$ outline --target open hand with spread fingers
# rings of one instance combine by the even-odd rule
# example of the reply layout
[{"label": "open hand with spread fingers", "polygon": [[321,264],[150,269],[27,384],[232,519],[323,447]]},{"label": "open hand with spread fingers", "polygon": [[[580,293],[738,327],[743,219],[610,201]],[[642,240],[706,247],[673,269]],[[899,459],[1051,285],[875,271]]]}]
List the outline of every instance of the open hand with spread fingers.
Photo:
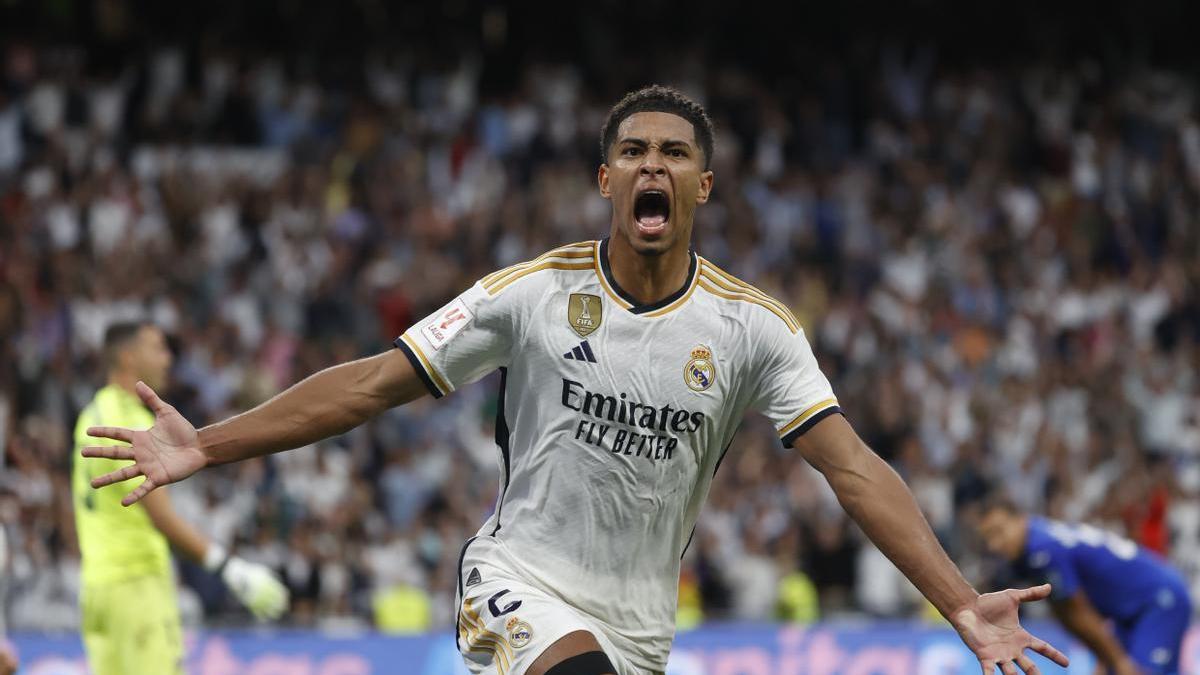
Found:
[{"label": "open hand with spread fingers", "polygon": [[0,675],[13,675],[17,670],[19,666],[18,660],[11,650],[0,639]]},{"label": "open hand with spread fingers", "polygon": [[119,427],[92,427],[87,430],[89,436],[126,442],[130,446],[86,446],[81,453],[84,457],[97,457],[121,460],[133,460],[134,464],[91,480],[92,487],[98,488],[144,475],[146,480],[122,499],[123,506],[130,506],[158,487],[182,480],[208,465],[208,459],[200,447],[197,431],[174,407],[166,403],[143,381],[136,384],[136,393],[155,416],[155,424],[148,430],[135,430]]},{"label": "open hand with spread fingers", "polygon": [[1025,653],[1025,649],[1031,649],[1063,667],[1069,666],[1069,659],[1056,648],[1024,630],[1019,623],[1018,610],[1021,603],[1036,601],[1050,596],[1052,586],[1046,584],[1036,587],[1017,590],[1011,589],[978,596],[973,604],[955,613],[950,619],[965,643],[979,659],[984,675],[993,675],[997,666],[1006,675],[1016,675],[1020,672],[1030,675],[1040,674],[1039,668]]}]

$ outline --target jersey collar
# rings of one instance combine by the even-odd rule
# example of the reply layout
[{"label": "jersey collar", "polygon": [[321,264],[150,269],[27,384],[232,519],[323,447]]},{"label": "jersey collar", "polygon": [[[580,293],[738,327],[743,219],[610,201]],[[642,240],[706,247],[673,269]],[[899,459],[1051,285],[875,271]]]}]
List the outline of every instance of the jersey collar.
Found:
[{"label": "jersey collar", "polygon": [[123,404],[132,402],[144,406],[137,395],[128,391],[122,387],[116,384],[107,384],[100,389],[98,393],[102,393],[117,400]]},{"label": "jersey collar", "polygon": [[115,405],[122,410],[128,410],[130,407],[145,410],[149,410],[142,401],[139,396],[115,384],[108,384],[99,390],[95,396],[96,400],[108,401],[105,405]]},{"label": "jersey collar", "polygon": [[596,257],[597,273],[606,289],[622,307],[635,314],[644,314],[661,315],[682,304],[695,288],[698,280],[698,260],[695,252],[689,248],[689,268],[687,277],[682,287],[665,298],[650,304],[639,304],[637,300],[620,287],[612,273],[608,256],[609,252],[608,248],[609,238],[605,237],[599,243]]}]

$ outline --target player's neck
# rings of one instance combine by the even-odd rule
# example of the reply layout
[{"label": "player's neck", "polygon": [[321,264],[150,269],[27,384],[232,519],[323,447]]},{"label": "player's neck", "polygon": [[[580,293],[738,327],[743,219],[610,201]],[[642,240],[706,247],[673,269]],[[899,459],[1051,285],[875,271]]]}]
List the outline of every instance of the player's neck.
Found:
[{"label": "player's neck", "polygon": [[622,290],[644,305],[649,305],[664,299],[676,292],[687,282],[691,260],[687,239],[680,240],[677,245],[660,255],[643,255],[634,250],[626,238],[615,233],[608,242],[608,261],[613,277]]},{"label": "player's neck", "polygon": [[137,379],[135,375],[113,371],[109,373],[107,384],[110,386],[116,386],[131,394],[136,396],[136,385]]}]

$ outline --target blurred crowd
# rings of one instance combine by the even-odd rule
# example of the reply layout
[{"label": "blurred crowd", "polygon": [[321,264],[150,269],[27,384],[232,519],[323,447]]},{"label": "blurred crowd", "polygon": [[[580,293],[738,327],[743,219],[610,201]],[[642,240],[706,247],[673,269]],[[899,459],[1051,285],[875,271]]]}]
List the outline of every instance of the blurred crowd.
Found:
[{"label": "blurred crowd", "polygon": [[[1113,71],[1091,61],[957,69],[926,49],[880,48],[853,74],[836,60],[814,63],[798,84],[759,78],[750,70],[682,59],[657,75],[705,103],[718,128],[714,199],[696,213],[695,246],[700,253],[786,302],[800,318],[851,424],[908,481],[939,537],[978,588],[1007,582],[999,566],[981,555],[971,528],[972,505],[989,489],[1001,488],[1030,511],[1102,524],[1168,556],[1184,569],[1200,597],[1200,114],[1195,79],[1165,70]],[[78,559],[68,482],[74,418],[104,380],[98,348],[107,324],[145,318],[167,330],[177,359],[166,398],[198,427],[248,408],[319,368],[389,348],[392,337],[483,275],[561,244],[606,235],[611,212],[595,187],[598,128],[621,89],[596,85],[588,69],[549,61],[524,66],[513,89],[498,94],[483,85],[484,63],[467,53],[439,66],[400,52],[375,54],[343,80],[332,81],[265,53],[161,46],[97,67],[82,49],[10,43],[0,55],[0,517],[12,549],[5,606],[10,628],[69,629],[77,624]],[[492,441],[498,379],[492,376],[441,401],[422,400],[317,446],[210,471],[171,489],[178,510],[214,538],[278,569],[294,592],[293,624],[414,630],[451,625],[455,568],[461,544],[491,512],[497,494],[499,454]],[[713,487],[681,580],[681,621],[923,615],[929,608],[842,512],[825,483],[757,417],[745,422]],[[213,578],[182,560],[179,573],[186,620],[214,625],[247,621]],[[622,88],[646,84],[635,67],[618,73]]]}]

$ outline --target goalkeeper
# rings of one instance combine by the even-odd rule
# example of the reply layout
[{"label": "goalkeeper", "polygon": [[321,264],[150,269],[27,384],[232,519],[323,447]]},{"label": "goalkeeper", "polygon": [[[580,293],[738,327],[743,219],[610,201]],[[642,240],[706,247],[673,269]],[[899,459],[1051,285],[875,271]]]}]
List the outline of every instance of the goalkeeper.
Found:
[{"label": "goalkeeper", "polygon": [[97,442],[85,434],[95,424],[150,428],[155,418],[133,391],[138,379],[163,385],[173,359],[161,330],[151,324],[121,323],[109,327],[104,338],[104,356],[108,370],[108,383],[81,412],[75,428],[72,484],[75,518],[81,553],[81,594],[83,639],[93,675],[162,675],[183,673],[183,650],[180,621],[168,544],[220,576],[235,596],[259,619],[277,619],[288,605],[288,590],[267,567],[241,560],[206,538],[176,514],[166,491],[160,490],[130,508],[122,507],[123,488],[91,489],[90,480],[122,466],[124,461],[80,457],[79,448]]}]

